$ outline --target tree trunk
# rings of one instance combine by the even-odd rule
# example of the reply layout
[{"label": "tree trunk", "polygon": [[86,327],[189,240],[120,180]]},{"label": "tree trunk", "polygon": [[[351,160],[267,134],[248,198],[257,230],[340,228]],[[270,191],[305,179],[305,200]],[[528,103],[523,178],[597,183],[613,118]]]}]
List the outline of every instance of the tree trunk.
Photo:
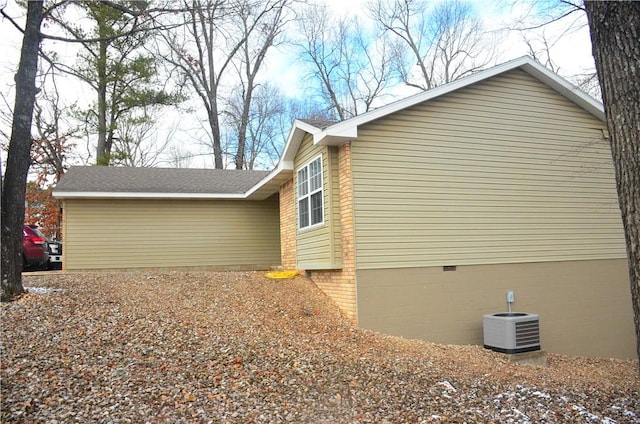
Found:
[{"label": "tree trunk", "polygon": [[[247,131],[249,123],[253,89],[255,83],[252,75],[249,75],[246,91],[243,100],[243,106],[241,114],[241,119],[238,134],[238,144],[235,159],[235,163],[236,169],[244,169],[246,164],[245,161],[245,156],[247,144]],[[252,166],[246,169],[252,170]]]},{"label": "tree trunk", "polygon": [[[96,164],[108,166],[110,162],[111,147],[108,142],[107,137],[107,64],[108,57],[107,54],[108,42],[105,40],[99,40],[99,49],[97,61],[97,71],[98,79],[97,83],[98,105],[97,117],[98,135],[98,139],[96,153]],[[106,33],[104,29],[105,23],[99,20],[98,24],[100,37],[106,37]]]},{"label": "tree trunk", "polygon": [[602,90],[612,155],[614,163],[619,201],[626,239],[633,313],[637,340],[637,354],[640,359],[640,2],[616,2],[586,1],[585,6],[588,18],[596,67]]},{"label": "tree trunk", "polygon": [[214,169],[224,169],[224,166],[222,150],[221,137],[219,123],[217,112],[217,107],[215,103],[213,103],[217,100],[211,99],[212,103],[211,104],[212,109],[209,113],[208,117],[210,126],[212,131],[212,136],[214,155]]},{"label": "tree trunk", "polygon": [[1,235],[1,301],[8,301],[25,292],[21,281],[22,262],[22,229],[24,222],[26,182],[31,159],[30,152],[32,143],[31,128],[36,92],[35,82],[38,60],[38,51],[40,40],[40,27],[43,15],[43,1],[28,1],[27,6],[27,16],[19,66],[16,76],[16,86],[15,103],[11,134],[4,180],[2,186]]}]

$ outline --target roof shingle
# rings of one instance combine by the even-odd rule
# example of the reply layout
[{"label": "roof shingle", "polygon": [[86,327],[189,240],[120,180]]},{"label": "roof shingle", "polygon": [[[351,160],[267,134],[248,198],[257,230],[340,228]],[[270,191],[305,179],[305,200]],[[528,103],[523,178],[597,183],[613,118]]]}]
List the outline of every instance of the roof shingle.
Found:
[{"label": "roof shingle", "polygon": [[315,119],[298,119],[298,120],[317,128],[322,130],[340,121],[337,121],[333,120]]},{"label": "roof shingle", "polygon": [[203,194],[207,193],[230,194],[243,194],[268,175],[269,171],[225,170],[217,169],[152,168],[92,166],[77,166],[69,169],[57,185],[54,191],[61,193],[74,192],[97,193],[186,193]]}]

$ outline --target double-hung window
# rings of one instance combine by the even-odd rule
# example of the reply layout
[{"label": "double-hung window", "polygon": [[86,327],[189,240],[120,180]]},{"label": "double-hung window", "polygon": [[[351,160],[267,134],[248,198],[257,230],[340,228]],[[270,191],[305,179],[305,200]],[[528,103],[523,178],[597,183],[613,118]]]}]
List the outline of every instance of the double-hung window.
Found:
[{"label": "double-hung window", "polygon": [[323,223],[323,189],[322,166],[322,156],[319,156],[297,171],[297,178],[298,216],[299,229],[302,229]]}]

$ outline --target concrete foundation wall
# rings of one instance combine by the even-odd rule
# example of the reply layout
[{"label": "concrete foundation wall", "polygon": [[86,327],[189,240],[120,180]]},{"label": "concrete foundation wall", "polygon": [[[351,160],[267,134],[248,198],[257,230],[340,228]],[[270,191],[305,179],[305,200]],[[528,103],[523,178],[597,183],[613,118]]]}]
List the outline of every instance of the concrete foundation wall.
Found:
[{"label": "concrete foundation wall", "polygon": [[635,340],[626,260],[594,260],[473,266],[457,266],[456,270],[446,271],[441,267],[368,270],[357,271],[358,323],[360,327],[408,338],[416,338],[443,344],[483,344],[482,315],[488,313],[502,312],[507,309],[506,292],[512,290],[515,295],[514,311],[536,313],[540,315],[541,348],[549,352],[581,356],[635,358]]}]

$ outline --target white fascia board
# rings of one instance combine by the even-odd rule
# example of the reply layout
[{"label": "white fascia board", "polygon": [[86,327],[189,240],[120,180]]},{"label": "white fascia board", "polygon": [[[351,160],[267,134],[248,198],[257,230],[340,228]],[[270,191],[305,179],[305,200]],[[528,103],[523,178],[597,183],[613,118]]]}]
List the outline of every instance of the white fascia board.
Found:
[{"label": "white fascia board", "polygon": [[549,86],[557,92],[584,109],[600,120],[605,121],[606,119],[602,103],[590,96],[578,87],[561,77],[537,62],[531,60],[522,66],[523,70],[535,78]]},{"label": "white fascia board", "polygon": [[306,133],[312,134],[315,138],[315,134],[320,133],[320,129],[299,120],[295,120],[292,128],[290,132],[281,157],[281,161],[287,162],[291,162],[294,160],[303,138]]},{"label": "white fascia board", "polygon": [[280,161],[277,169],[286,170],[292,170],[294,169],[294,165],[293,161]]},{"label": "white fascia board", "polygon": [[325,145],[340,145],[344,143],[357,138],[358,134],[358,126],[337,127],[333,126],[328,128],[320,133],[314,135],[314,144]]},{"label": "white fascia board", "polygon": [[223,193],[156,193],[134,192],[58,192],[54,191],[52,194],[54,198],[63,199],[97,198],[118,199],[242,199],[246,198],[246,193],[239,194]]},{"label": "white fascia board", "polygon": [[357,127],[374,120],[457,90],[516,68],[521,68],[535,78],[548,85],[559,93],[583,108],[599,119],[604,120],[604,111],[602,105],[581,90],[528,56],[523,56],[509,61],[460,79],[414,95],[347,120],[337,123],[314,136],[314,143],[323,144],[336,144],[337,137],[357,137]]},{"label": "white fascia board", "polygon": [[[300,142],[297,132],[299,131],[296,126],[295,121],[292,127],[287,138],[280,161],[281,163],[287,156],[288,152],[292,150],[296,150],[296,152]],[[295,147],[294,144],[298,144]]]},{"label": "white fascia board", "polygon": [[286,173],[293,170],[293,161],[287,161],[281,160],[278,164],[276,168],[272,171],[265,177],[248,190],[245,194],[245,198],[249,197],[258,190],[270,182],[274,180],[280,176]]}]

